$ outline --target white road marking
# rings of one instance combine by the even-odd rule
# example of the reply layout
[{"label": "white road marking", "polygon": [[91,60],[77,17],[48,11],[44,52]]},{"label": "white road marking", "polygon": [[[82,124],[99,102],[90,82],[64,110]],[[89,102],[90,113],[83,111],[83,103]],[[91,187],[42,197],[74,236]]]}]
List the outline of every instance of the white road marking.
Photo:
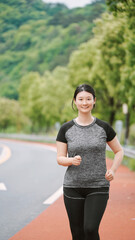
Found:
[{"label": "white road marking", "polygon": [[61,187],[52,195],[46,200],[42,203],[44,204],[49,204],[49,205],[55,202],[63,193],[63,186]]},{"label": "white road marking", "polygon": [[4,183],[0,183],[0,191],[6,191],[7,189]]},{"label": "white road marking", "polygon": [[133,220],[135,220],[135,218],[130,219]]}]

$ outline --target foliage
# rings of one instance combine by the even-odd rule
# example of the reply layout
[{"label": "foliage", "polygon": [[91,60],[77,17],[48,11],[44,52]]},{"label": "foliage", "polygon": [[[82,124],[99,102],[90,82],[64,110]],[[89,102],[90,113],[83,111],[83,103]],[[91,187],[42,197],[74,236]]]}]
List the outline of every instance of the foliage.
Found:
[{"label": "foliage", "polygon": [[45,88],[43,79],[42,77],[41,79],[39,74],[35,72],[36,73],[30,73],[22,78],[20,88],[20,102],[24,112],[26,115],[27,116],[32,120],[33,126],[38,127],[43,125],[45,121],[45,117],[42,113],[43,103],[40,98],[44,93],[44,88]]},{"label": "foliage", "polygon": [[103,116],[104,111],[104,119],[109,121],[111,125],[115,119],[119,119],[122,111],[122,104],[127,102],[130,115],[130,125],[133,121],[134,123],[135,97],[134,91],[135,87],[135,58],[134,54],[135,48],[135,30],[134,26],[135,20],[135,14],[133,14],[135,7],[135,2],[130,0],[131,1],[106,1],[110,7],[110,10],[113,11],[114,15],[110,14],[103,14],[101,19],[98,19],[95,21],[96,25],[93,30],[95,36],[87,43],[82,44],[80,48],[72,54],[69,62],[70,76],[69,81],[71,85],[78,85],[79,83],[88,81],[91,84],[96,88],[97,95],[100,100],[99,104],[104,105],[104,109],[98,105],[98,101],[97,100],[98,112]]},{"label": "foliage", "polygon": [[23,114],[19,104],[18,101],[14,100],[12,100],[4,98],[0,98],[0,129],[2,130],[6,130],[8,127],[9,126],[15,127],[17,132],[19,132],[25,125],[26,124],[30,124],[27,118]]},{"label": "foliage", "polygon": [[107,3],[111,11],[116,15],[120,13],[126,13],[126,14],[130,19],[130,17],[134,17],[135,15],[135,1],[133,0],[106,0]]},{"label": "foliage", "polygon": [[99,17],[101,13],[105,11],[105,4],[103,0],[95,2],[84,8],[74,9],[75,10],[68,9],[64,4],[46,4],[40,0],[1,0],[0,3],[0,72],[0,96],[9,98],[18,99],[18,90],[21,78],[31,72],[37,72],[43,75],[45,70],[52,70],[59,65],[64,66],[68,63],[69,57],[72,51],[76,49],[81,43],[86,41],[92,36],[93,20],[97,17]]},{"label": "foliage", "polygon": [[94,38],[87,42],[81,45],[79,49],[72,54],[70,59],[69,66],[69,70],[70,74],[69,83],[74,86],[75,86],[83,82],[88,82],[96,89],[97,97],[97,104],[96,111],[102,115],[104,115],[104,119],[108,121],[112,124],[115,118],[115,113],[121,108],[122,100],[120,96],[121,90],[121,68],[125,62],[125,50],[123,44],[124,40],[125,20],[121,18],[117,19],[113,16],[106,13],[107,14],[102,15],[102,19],[96,20],[96,27],[93,29],[94,33]]},{"label": "foliage", "polygon": [[130,124],[134,123],[134,119],[135,101],[135,96],[134,92],[135,84],[135,57],[134,53],[135,49],[135,1],[133,0],[127,0],[121,1],[123,0],[116,1],[108,0],[107,2],[110,8],[110,9],[116,17],[116,19],[121,18],[125,19],[125,24],[124,39],[123,43],[125,51],[125,63],[121,69],[121,96],[124,100],[125,104],[126,102],[128,106],[128,114],[130,121],[128,125],[127,131],[127,135],[128,135],[129,129],[129,124]]},{"label": "foliage", "polygon": [[[30,120],[33,131],[38,131],[47,127],[53,126],[57,122],[63,123],[76,116],[76,112],[71,111],[71,105],[72,95],[77,85],[83,83],[89,83],[95,88],[97,99],[96,107],[94,113],[96,116],[113,124],[115,119],[120,119],[124,121],[124,115],[122,112],[122,104],[127,102],[130,115],[130,124],[134,122],[135,112],[135,96],[134,92],[135,86],[135,30],[134,25],[135,21],[134,6],[134,1],[130,0],[124,1],[107,1],[109,8],[113,13],[104,13],[100,19],[99,17],[106,9],[104,1],[95,1],[83,8],[69,9],[65,6],[61,4],[46,4],[39,0],[26,1],[28,0],[10,1],[7,0],[0,3],[1,14],[0,21],[0,54],[0,96],[17,99],[19,94],[19,102],[24,113]],[[13,125],[9,121],[8,125]]]},{"label": "foliage", "polygon": [[53,125],[57,122],[63,122],[68,120],[69,116],[65,111],[65,107],[70,106],[66,103],[72,98],[71,93],[72,95],[72,90],[68,83],[68,72],[66,68],[62,67],[57,67],[52,73],[48,71],[42,77],[37,73],[30,73],[22,78],[20,87],[19,91],[20,95],[20,102],[25,114],[30,118],[32,122],[33,129],[35,132],[35,129],[39,130],[47,125],[48,127]]},{"label": "foliage", "polygon": [[52,73],[50,72],[45,72],[44,77],[46,82],[46,86],[45,93],[43,97],[44,106],[43,111],[46,116],[47,123],[49,124],[49,123],[53,125],[56,122],[61,122],[61,123],[66,121],[69,120],[69,114],[70,113],[66,114],[65,109],[67,109],[69,106],[71,112],[71,102],[69,105],[69,101],[71,101],[72,97],[73,90],[71,86],[68,83],[68,69],[63,67],[57,67]]},{"label": "foliage", "polygon": [[133,146],[135,146],[135,123],[130,126],[130,130],[129,143]]}]

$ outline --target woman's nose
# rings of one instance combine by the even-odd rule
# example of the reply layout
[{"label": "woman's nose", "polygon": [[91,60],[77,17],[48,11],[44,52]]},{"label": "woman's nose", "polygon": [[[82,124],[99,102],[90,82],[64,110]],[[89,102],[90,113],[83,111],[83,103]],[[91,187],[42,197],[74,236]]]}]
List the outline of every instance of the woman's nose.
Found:
[{"label": "woman's nose", "polygon": [[85,100],[83,100],[83,105],[86,105],[87,103],[87,101]]}]

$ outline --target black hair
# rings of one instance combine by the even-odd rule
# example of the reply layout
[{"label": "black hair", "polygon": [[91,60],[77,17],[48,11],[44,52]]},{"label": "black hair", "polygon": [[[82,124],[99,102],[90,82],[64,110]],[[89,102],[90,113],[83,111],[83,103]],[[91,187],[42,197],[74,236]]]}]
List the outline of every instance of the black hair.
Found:
[{"label": "black hair", "polygon": [[[83,91],[84,91],[88,92],[92,94],[94,99],[95,99],[96,95],[95,96],[95,92],[93,88],[93,87],[87,84],[82,84],[78,86],[77,87],[74,93],[74,95],[72,101],[72,106],[73,110],[75,110],[73,106],[74,100],[75,99],[76,101],[76,98],[77,94]],[[95,103],[94,106],[95,108]]]}]

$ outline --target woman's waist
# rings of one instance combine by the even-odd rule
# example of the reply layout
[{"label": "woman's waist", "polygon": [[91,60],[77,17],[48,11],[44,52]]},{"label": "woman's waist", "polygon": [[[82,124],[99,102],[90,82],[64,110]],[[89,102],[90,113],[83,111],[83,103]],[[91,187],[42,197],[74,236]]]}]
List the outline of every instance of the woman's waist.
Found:
[{"label": "woman's waist", "polygon": [[68,197],[75,198],[85,198],[92,195],[99,194],[109,194],[109,187],[84,187],[85,188],[81,187],[77,188],[78,187],[68,187],[64,186],[63,189],[64,195]]}]

